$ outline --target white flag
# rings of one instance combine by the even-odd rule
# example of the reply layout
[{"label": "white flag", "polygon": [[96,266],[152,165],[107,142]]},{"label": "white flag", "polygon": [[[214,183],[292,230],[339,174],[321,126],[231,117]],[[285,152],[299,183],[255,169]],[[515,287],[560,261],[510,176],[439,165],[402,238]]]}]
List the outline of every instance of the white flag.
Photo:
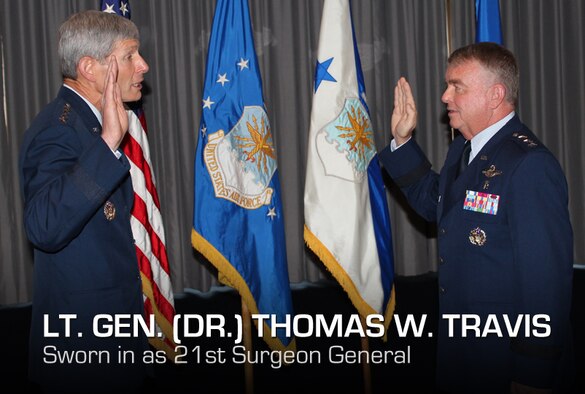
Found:
[{"label": "white flag", "polygon": [[315,77],[310,129],[304,202],[305,206],[305,240],[348,294],[361,316],[376,314],[385,315],[384,323],[387,329],[394,310],[393,278],[394,274],[390,224],[385,192],[373,137],[373,131],[365,98],[362,72],[353,30],[349,0],[325,0],[321,23],[318,54]]}]

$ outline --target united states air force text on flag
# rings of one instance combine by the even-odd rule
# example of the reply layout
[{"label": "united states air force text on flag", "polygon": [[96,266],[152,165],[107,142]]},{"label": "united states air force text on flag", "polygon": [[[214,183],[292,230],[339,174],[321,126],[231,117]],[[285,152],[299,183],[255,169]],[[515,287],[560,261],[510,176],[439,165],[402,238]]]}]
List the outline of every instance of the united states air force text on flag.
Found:
[{"label": "united states air force text on flag", "polygon": [[389,216],[385,193],[373,138],[373,131],[365,98],[362,72],[353,30],[349,0],[325,0],[320,31],[318,55],[314,85],[304,202],[305,206],[305,242],[319,257],[348,294],[361,316],[383,314],[386,329],[394,311],[393,280],[393,262]]},{"label": "united states air force text on flag", "polygon": [[[280,324],[285,321],[285,316],[293,314],[287,266],[283,217],[275,147],[263,99],[261,78],[255,51],[247,0],[218,0],[210,38],[202,105],[202,113],[195,160],[195,194],[192,243],[218,270],[222,281],[237,289],[252,314],[258,313],[274,315]],[[279,330],[276,337],[271,337],[269,325],[263,329],[265,342],[275,350],[294,349],[295,343],[283,330]]]}]

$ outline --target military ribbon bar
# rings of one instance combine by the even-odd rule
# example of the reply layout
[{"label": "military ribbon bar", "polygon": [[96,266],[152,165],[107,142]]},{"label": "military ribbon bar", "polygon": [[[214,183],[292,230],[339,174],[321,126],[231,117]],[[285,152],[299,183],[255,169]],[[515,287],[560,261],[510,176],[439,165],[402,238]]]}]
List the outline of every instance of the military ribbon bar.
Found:
[{"label": "military ribbon bar", "polygon": [[497,214],[500,196],[494,194],[484,193],[470,190],[466,190],[466,197],[464,202],[463,209],[486,214],[495,215]]}]

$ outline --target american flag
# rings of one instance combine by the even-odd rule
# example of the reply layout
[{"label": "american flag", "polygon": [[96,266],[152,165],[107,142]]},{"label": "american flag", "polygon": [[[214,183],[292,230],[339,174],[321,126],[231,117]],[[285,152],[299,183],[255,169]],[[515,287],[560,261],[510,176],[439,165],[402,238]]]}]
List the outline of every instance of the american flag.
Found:
[{"label": "american flag", "polygon": [[[134,192],[134,203],[131,213],[131,225],[136,245],[136,251],[141,275],[145,312],[147,316],[154,315],[157,333],[159,337],[148,339],[153,347],[164,351],[171,359],[175,349],[172,324],[175,313],[173,292],[170,277],[170,271],[165,242],[165,234],[150,156],[145,116],[140,103],[136,103],[136,108],[128,111],[129,121],[129,129],[122,143],[122,149],[132,165],[130,171]],[[130,19],[130,9],[128,1],[102,0],[101,11],[115,13]]]}]

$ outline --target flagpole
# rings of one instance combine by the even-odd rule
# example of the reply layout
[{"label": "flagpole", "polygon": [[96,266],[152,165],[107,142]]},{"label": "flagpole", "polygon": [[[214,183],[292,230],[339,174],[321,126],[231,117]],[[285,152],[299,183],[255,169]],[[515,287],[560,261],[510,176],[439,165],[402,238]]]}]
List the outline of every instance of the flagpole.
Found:
[{"label": "flagpole", "polygon": [[243,340],[247,355],[247,359],[245,363],[245,390],[246,394],[253,394],[254,391],[253,386],[253,365],[249,361],[252,348],[251,321],[251,315],[249,310],[245,302],[243,297],[241,297],[241,301],[243,332]]},{"label": "flagpole", "polygon": [[[367,335],[366,335],[361,338],[361,343],[362,353],[360,359],[362,365],[364,385],[364,394],[371,394],[372,390],[371,379],[371,371],[369,362],[363,360],[369,358],[365,355],[369,350],[369,339]],[[364,317],[360,315],[361,324],[365,331],[366,323]]]},{"label": "flagpole", "polygon": [[445,4],[446,29],[446,36],[447,48],[448,56],[450,55],[451,51],[452,39],[451,18],[451,1],[449,0],[445,0],[444,4]]},{"label": "flagpole", "polygon": [[[445,0],[444,5],[445,3],[446,33],[447,53],[447,57],[449,57],[451,53],[452,49],[452,30],[451,7],[451,0]],[[454,130],[451,126],[451,140],[453,141],[455,137]]]}]

